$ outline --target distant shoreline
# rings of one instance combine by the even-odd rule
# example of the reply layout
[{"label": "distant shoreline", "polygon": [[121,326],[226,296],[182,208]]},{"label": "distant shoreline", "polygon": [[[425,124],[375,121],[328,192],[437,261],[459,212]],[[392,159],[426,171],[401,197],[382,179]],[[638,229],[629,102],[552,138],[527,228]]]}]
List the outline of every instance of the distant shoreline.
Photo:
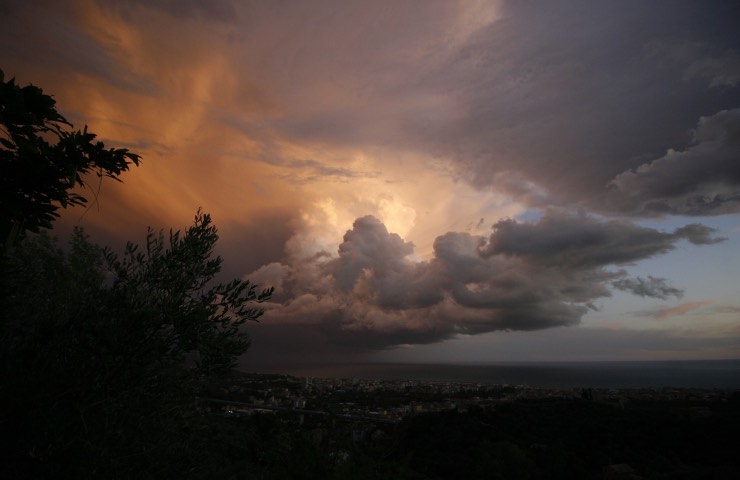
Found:
[{"label": "distant shoreline", "polygon": [[570,361],[548,362],[511,362],[427,364],[423,363],[371,363],[294,365],[245,367],[240,370],[258,373],[282,373],[300,377],[351,378],[361,378],[379,380],[394,380],[519,385],[548,388],[580,388],[584,387],[613,388],[719,388],[740,389],[740,359],[723,360],[620,361],[600,361],[590,362]]}]

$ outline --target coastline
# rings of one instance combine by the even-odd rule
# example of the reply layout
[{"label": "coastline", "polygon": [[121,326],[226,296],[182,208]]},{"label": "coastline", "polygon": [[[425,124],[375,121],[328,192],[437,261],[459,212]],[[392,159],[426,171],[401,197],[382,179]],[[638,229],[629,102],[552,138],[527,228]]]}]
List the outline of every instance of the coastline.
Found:
[{"label": "coastline", "polygon": [[468,383],[491,385],[520,385],[545,388],[707,388],[740,389],[740,359],[720,360],[628,361],[569,362],[517,362],[429,364],[419,363],[363,363],[341,364],[314,364],[250,367],[239,369],[256,373],[279,373],[302,377],[329,378],[360,378],[365,379]]}]

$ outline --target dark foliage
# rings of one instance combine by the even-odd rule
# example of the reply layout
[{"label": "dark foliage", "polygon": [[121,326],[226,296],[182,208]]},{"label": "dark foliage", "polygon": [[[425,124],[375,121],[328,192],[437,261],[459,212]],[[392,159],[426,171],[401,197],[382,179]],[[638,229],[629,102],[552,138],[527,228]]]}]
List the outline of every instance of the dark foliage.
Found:
[{"label": "dark foliage", "polygon": [[248,337],[238,328],[247,321],[258,320],[263,311],[253,305],[268,299],[272,290],[258,292],[255,286],[240,280],[208,287],[221,266],[221,258],[210,258],[218,235],[208,216],[199,212],[192,227],[182,235],[170,232],[169,238],[149,232],[144,250],[130,242],[122,258],[89,242],[80,230],[75,231],[66,253],[47,234],[24,239],[2,263],[2,320],[0,324],[0,424],[5,471],[0,474],[14,478],[153,478],[190,465],[205,452],[192,450],[203,446],[198,429],[209,428],[196,411],[195,398],[203,381],[232,367],[235,358],[248,348]]},{"label": "dark foliage", "polygon": [[698,478],[715,479],[730,478],[740,465],[736,454],[738,443],[733,432],[740,428],[740,416],[735,405],[713,405],[713,415],[705,419],[692,417],[690,408],[676,408],[675,404],[654,401],[624,409],[596,402],[564,400],[519,402],[501,406],[494,411],[477,410],[464,413],[451,412],[422,415],[404,422],[394,439],[390,457],[398,462],[403,461],[414,473],[403,478],[438,479],[469,478],[543,479],[602,478],[605,466],[616,464],[628,464],[643,478]]},{"label": "dark foliage", "polygon": [[106,148],[102,142],[95,141],[96,135],[88,131],[86,126],[81,130],[74,130],[69,122],[57,111],[55,100],[33,84],[21,88],[13,78],[5,82],[4,73],[0,69],[0,167],[3,173],[0,177],[0,241],[7,247],[26,231],[37,232],[41,229],[50,228],[59,207],[84,204],[88,201],[75,187],[88,187],[86,175],[94,173],[101,178],[106,177],[120,181],[119,175],[128,170],[131,165],[139,165],[140,157],[126,149]]}]

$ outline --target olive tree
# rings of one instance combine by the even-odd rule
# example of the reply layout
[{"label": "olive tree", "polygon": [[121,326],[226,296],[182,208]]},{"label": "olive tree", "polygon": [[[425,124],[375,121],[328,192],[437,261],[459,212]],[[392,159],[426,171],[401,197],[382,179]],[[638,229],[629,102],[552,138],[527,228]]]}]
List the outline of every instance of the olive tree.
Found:
[{"label": "olive tree", "polygon": [[193,225],[184,232],[156,233],[150,229],[144,247],[130,242],[121,256],[91,243],[79,228],[75,231],[65,252],[48,234],[27,237],[5,261],[2,283],[2,310],[5,316],[0,324],[0,427],[5,445],[0,446],[20,475],[43,476],[60,469],[77,478],[95,470],[100,477],[138,475],[159,471],[188,454],[194,428],[195,399],[202,382],[231,368],[238,356],[248,349],[249,339],[242,327],[246,322],[258,320],[264,311],[258,305],[271,297],[272,289],[261,289],[245,280],[213,283],[221,265],[221,258],[212,254],[218,235],[209,215],[198,211]]}]

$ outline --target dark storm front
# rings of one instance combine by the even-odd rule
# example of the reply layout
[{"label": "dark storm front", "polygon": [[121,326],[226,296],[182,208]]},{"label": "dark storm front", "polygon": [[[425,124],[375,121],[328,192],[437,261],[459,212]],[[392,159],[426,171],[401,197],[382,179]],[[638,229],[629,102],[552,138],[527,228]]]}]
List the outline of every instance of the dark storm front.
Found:
[{"label": "dark storm front", "polygon": [[538,363],[458,364],[392,364],[388,363],[331,365],[315,365],[279,368],[274,370],[298,376],[310,377],[359,378],[397,380],[417,380],[421,381],[513,385],[522,385],[545,388],[595,387],[600,388],[656,388],[665,387],[688,388],[740,388],[740,360],[712,360],[708,361],[650,361],[628,362],[572,362]]}]

